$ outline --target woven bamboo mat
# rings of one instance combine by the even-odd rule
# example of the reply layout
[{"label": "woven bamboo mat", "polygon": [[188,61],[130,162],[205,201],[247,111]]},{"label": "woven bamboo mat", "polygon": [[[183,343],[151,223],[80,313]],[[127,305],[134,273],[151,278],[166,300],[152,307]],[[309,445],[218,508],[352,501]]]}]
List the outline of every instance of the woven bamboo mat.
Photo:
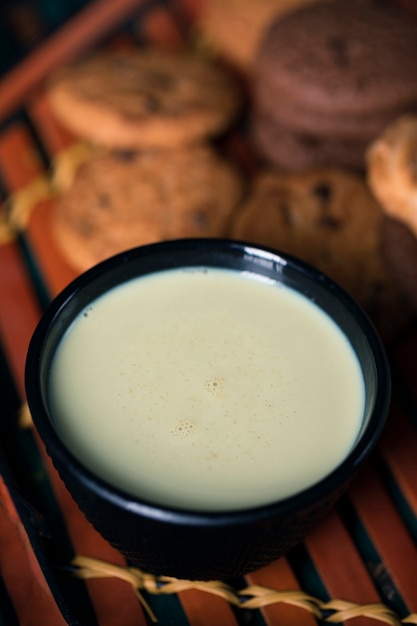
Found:
[{"label": "woven bamboo mat", "polygon": [[[149,40],[178,45],[185,41],[196,10],[195,2],[145,2],[129,0],[105,0],[78,4],[67,21],[41,41],[0,78],[0,190],[2,202],[0,228],[0,516],[0,624],[39,626],[70,624],[109,626],[139,626],[157,619],[160,625],[191,626],[310,626],[327,623],[349,623],[353,625],[417,623],[417,328],[411,328],[388,349],[394,376],[394,397],[391,415],[377,451],[336,508],[300,545],[284,558],[226,587],[217,584],[192,586],[182,581],[157,580],[129,569],[123,558],[92,529],[63,487],[24,411],[23,371],[28,341],[42,312],[50,300],[76,275],[59,254],[49,233],[49,212],[54,199],[48,176],[52,164],[75,145],[74,139],[52,120],[42,89],[42,79],[61,63],[91,48]],[[243,137],[232,136],[226,147],[251,167],[252,162]]]}]

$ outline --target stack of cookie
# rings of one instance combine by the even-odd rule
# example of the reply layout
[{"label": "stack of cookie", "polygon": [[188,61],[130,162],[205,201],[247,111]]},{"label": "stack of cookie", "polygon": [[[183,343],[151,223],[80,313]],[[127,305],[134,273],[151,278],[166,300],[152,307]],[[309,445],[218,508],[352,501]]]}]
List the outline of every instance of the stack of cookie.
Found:
[{"label": "stack of cookie", "polygon": [[82,271],[102,260],[127,248],[156,241],[181,237],[222,237],[243,192],[242,177],[235,167],[215,150],[210,140],[224,131],[234,120],[242,101],[242,95],[238,83],[227,71],[212,62],[179,52],[171,53],[149,49],[136,49],[132,51],[105,53],[84,60],[65,69],[55,76],[49,87],[49,100],[54,114],[75,136],[94,145],[91,154],[74,172],[60,200],[56,203],[52,217],[53,233],[65,257],[77,270]]},{"label": "stack of cookie", "polygon": [[367,147],[388,123],[400,115],[417,109],[417,20],[396,3],[367,0],[321,0],[276,19],[268,28],[257,52],[254,67],[253,99],[255,104],[253,118],[253,135],[256,148],[264,158],[282,170],[297,171],[320,165],[344,166],[363,171],[365,167],[365,154]]}]

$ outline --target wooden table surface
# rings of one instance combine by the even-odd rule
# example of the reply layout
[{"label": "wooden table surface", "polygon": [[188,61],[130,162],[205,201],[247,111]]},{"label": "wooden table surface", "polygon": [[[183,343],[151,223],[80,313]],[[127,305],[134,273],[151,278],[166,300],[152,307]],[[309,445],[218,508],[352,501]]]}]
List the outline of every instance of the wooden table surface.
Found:
[{"label": "wooden table surface", "polygon": [[[195,8],[193,2],[145,2],[129,0],[103,0],[85,4],[64,24],[0,78],[0,190],[2,202],[0,230],[12,208],[19,227],[9,238],[1,236],[0,256],[0,624],[42,625],[81,624],[125,626],[147,624],[150,619],[130,584],[120,573],[127,571],[123,558],[92,529],[67,493],[45,453],[42,443],[21,410],[25,401],[23,376],[26,351],[32,332],[48,302],[76,275],[55,247],[49,231],[49,216],[53,199],[48,173],[55,158],[74,144],[75,139],[58,126],[50,114],[41,81],[61,63],[91,48],[131,40],[133,31],[143,39],[178,44],[184,39]],[[301,626],[343,621],[358,626],[380,623],[417,623],[417,324],[387,347],[393,374],[394,388],[392,409],[378,449],[332,513],[290,554],[231,586],[237,606],[227,598],[205,589],[161,586],[142,592],[160,624],[200,626],[276,625]],[[91,569],[88,581],[78,578],[72,562],[75,555],[93,558],[92,564],[104,562],[120,567],[101,578]],[[261,585],[262,602],[245,603],[256,590],[249,585]],[[241,149],[245,142],[233,137],[230,149]],[[243,596],[236,592],[247,589]]]}]

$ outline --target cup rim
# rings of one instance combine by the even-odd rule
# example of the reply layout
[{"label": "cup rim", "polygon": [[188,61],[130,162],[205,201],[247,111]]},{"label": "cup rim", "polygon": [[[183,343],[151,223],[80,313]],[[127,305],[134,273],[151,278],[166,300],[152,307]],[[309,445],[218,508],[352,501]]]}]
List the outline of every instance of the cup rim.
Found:
[{"label": "cup rim", "polygon": [[[299,507],[301,497],[304,509],[329,496],[354,475],[375,446],[383,429],[388,414],[391,398],[391,380],[389,362],[382,342],[370,319],[359,304],[331,278],[311,265],[290,254],[268,247],[240,240],[203,238],[199,239],[181,239],[159,242],[130,249],[106,259],[75,278],[53,299],[39,321],[30,341],[25,366],[25,384],[27,398],[35,426],[44,442],[48,453],[56,465],[65,464],[66,470],[77,476],[96,495],[132,513],[163,522],[196,527],[240,525],[289,514]],[[207,254],[220,253],[229,255],[233,252],[252,257],[256,255],[275,264],[282,269],[288,266],[318,284],[341,302],[343,307],[355,320],[369,346],[376,374],[377,387],[374,392],[374,405],[367,424],[360,438],[342,462],[318,482],[288,497],[262,505],[224,511],[191,510],[155,503],[128,493],[106,481],[89,470],[67,447],[57,433],[51,422],[42,392],[41,369],[42,358],[51,326],[78,294],[97,281],[98,277],[119,266],[125,266],[142,258],[161,253],[176,253],[180,250],[188,252],[205,250]],[[212,267],[230,269],[226,264],[217,264]],[[146,275],[153,272],[138,272],[137,276]]]}]

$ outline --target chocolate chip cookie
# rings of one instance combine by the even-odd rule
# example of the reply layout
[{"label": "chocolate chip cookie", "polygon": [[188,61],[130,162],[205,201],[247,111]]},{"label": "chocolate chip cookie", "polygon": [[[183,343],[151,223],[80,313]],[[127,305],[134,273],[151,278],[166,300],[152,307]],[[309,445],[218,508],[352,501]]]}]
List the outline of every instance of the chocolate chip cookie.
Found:
[{"label": "chocolate chip cookie", "polygon": [[224,236],[233,212],[241,199],[244,187],[241,175],[234,166],[216,153],[211,147],[199,145],[170,151],[114,152],[94,156],[79,166],[71,186],[56,203],[51,218],[52,232],[62,253],[72,266],[82,271],[102,260],[128,248],[157,241],[186,237],[219,237]]},{"label": "chocolate chip cookie", "polygon": [[53,78],[47,90],[52,109],[59,120],[78,137],[89,140],[97,144],[118,148],[171,148],[187,145],[223,132],[233,119],[241,103],[242,93],[234,75],[213,61],[186,53],[144,48],[126,51],[101,53],[62,69]]},{"label": "chocolate chip cookie", "polygon": [[388,335],[402,323],[406,311],[401,309],[395,283],[382,254],[381,243],[384,214],[360,176],[341,169],[317,169],[301,174],[280,174],[271,171],[260,173],[256,180],[251,194],[234,219],[231,231],[232,237],[264,245],[292,254],[313,265],[331,277],[350,293],[368,312],[382,333]]}]

